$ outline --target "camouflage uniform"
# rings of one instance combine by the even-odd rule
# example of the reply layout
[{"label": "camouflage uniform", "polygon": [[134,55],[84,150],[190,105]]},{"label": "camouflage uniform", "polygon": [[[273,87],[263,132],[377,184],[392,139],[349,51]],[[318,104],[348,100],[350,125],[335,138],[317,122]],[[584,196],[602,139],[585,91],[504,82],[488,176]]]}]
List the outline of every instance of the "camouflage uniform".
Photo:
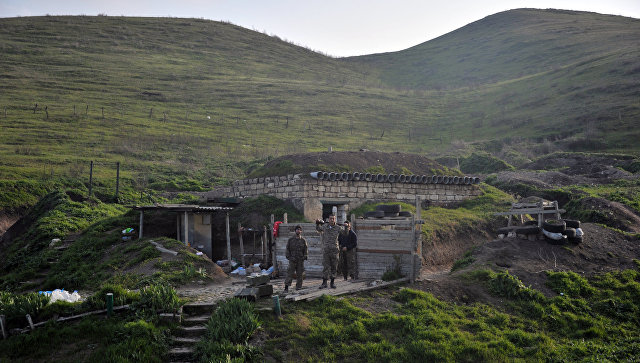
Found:
[{"label": "camouflage uniform", "polygon": [[298,289],[302,288],[304,268],[304,260],[306,260],[308,255],[308,246],[306,240],[302,237],[293,236],[289,239],[287,243],[285,256],[289,262],[286,279],[285,280],[285,286],[290,286],[293,278],[294,272],[297,276],[296,287]]},{"label": "camouflage uniform", "polygon": [[321,225],[317,224],[315,229],[322,234],[323,258],[323,280],[330,278],[333,280],[336,276],[339,255],[338,238],[339,234],[346,234],[344,227],[338,225],[332,226],[328,223],[325,223]]}]

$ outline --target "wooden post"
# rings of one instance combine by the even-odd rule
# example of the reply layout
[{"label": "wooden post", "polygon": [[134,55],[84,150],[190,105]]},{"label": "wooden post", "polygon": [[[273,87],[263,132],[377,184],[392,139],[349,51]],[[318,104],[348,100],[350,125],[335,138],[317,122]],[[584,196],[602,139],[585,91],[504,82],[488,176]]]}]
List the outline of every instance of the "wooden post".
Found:
[{"label": "wooden post", "polygon": [[273,296],[274,306],[274,310],[276,317],[280,318],[282,314],[281,312],[281,308],[278,294]]},{"label": "wooden post", "polygon": [[143,224],[144,214],[142,209],[140,210],[139,223],[139,237],[137,238],[142,239],[143,237]]},{"label": "wooden post", "polygon": [[229,214],[227,211],[225,220],[226,230],[226,234],[227,252],[227,256],[229,264],[232,268],[231,261],[231,255],[230,236],[229,218]]},{"label": "wooden post", "polygon": [[92,181],[93,165],[93,161],[90,161],[90,172],[89,189],[89,197],[93,196],[92,195]]},{"label": "wooden post", "polygon": [[240,250],[241,260],[242,266],[246,266],[245,261],[244,248],[242,228],[240,221],[238,224],[238,233],[240,246]]},{"label": "wooden post", "polygon": [[284,224],[288,224],[288,214],[286,213],[284,213],[283,218],[283,222]]},{"label": "wooden post", "polygon": [[28,322],[29,326],[32,331],[34,330],[34,325],[31,317],[30,314],[26,314],[26,318]]},{"label": "wooden post", "polygon": [[47,121],[49,116],[48,111],[48,106],[45,106],[45,110],[44,108],[46,115],[46,116]]},{"label": "wooden post", "polygon": [[7,339],[8,335],[8,331],[6,327],[6,319],[5,315],[0,315],[0,329],[3,339]]},{"label": "wooden post", "polygon": [[118,202],[119,192],[119,188],[120,170],[120,162],[117,162],[116,166],[117,166],[116,184],[116,188],[115,195],[116,202]]},{"label": "wooden post", "polygon": [[273,225],[272,223],[269,227],[269,232],[271,236],[269,237],[273,238],[273,242],[271,245],[271,260],[274,271],[273,276],[277,276],[278,274],[277,260],[276,251],[276,239],[274,235],[273,237]]},{"label": "wooden post", "polygon": [[261,243],[262,262],[265,263],[266,263],[267,259],[266,247],[267,237],[267,227],[265,226],[263,226],[263,235]]},{"label": "wooden post", "polygon": [[5,105],[4,110],[4,117],[7,118],[7,108]]},{"label": "wooden post", "polygon": [[88,104],[86,105],[85,116],[88,116],[88,108],[89,108]]},{"label": "wooden post", "polygon": [[73,115],[74,117],[77,116],[76,110],[76,106],[74,103],[73,110]]},{"label": "wooden post", "polygon": [[189,228],[188,217],[188,213],[186,210],[184,213],[183,223],[184,239],[184,244],[188,246],[189,246]]},{"label": "wooden post", "polygon": [[149,117],[150,120],[152,117],[153,112],[153,108],[150,108]]},{"label": "wooden post", "polygon": [[180,214],[176,214],[176,240],[180,240]]},{"label": "wooden post", "polygon": [[107,317],[111,317],[113,315],[113,311],[114,301],[113,293],[108,293],[107,292],[106,297]]},{"label": "wooden post", "polygon": [[104,116],[104,107],[101,107],[102,117],[103,121],[105,117]]}]

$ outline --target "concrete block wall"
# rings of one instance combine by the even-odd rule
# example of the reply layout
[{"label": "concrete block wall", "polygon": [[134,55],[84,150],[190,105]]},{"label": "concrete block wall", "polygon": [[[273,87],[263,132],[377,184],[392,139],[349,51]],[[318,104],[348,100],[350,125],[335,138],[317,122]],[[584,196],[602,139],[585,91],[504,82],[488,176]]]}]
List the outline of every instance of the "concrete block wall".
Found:
[{"label": "concrete block wall", "polygon": [[284,176],[278,176],[238,180],[234,182],[232,186],[219,190],[220,194],[230,197],[256,197],[264,194],[291,201],[310,221],[321,217],[323,203],[344,204],[353,209],[367,201],[402,201],[414,204],[417,196],[436,205],[464,200],[482,194],[477,184],[398,183],[363,181],[340,181],[320,180],[312,178],[307,174],[291,174]]}]

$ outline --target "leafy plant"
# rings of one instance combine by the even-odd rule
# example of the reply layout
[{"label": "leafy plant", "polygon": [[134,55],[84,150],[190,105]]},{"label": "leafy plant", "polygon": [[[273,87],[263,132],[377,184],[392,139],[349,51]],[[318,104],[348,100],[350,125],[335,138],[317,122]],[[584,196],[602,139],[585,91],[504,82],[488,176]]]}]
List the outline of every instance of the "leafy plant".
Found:
[{"label": "leafy plant", "polygon": [[475,260],[472,255],[474,249],[465,252],[462,258],[455,261],[450,270],[450,273],[468,266],[472,264]]},{"label": "leafy plant", "polygon": [[213,361],[229,360],[229,359],[245,361],[256,361],[261,355],[260,350],[247,344],[249,338],[261,325],[257,316],[254,312],[253,305],[247,301],[242,299],[232,298],[221,303],[207,323],[207,331],[204,339],[197,344],[196,349],[196,355],[200,360]]},{"label": "leafy plant", "polygon": [[391,281],[399,279],[403,277],[401,266],[401,256],[397,255],[393,255],[394,260],[393,264],[387,268],[387,269],[383,274],[381,278],[384,281]]},{"label": "leafy plant", "polygon": [[133,308],[137,310],[143,316],[150,316],[155,315],[159,312],[176,312],[181,305],[181,301],[177,294],[175,289],[169,285],[164,284],[162,285],[150,285],[140,289],[140,298],[133,304]]},{"label": "leafy plant", "polygon": [[[7,323],[10,327],[19,327],[21,328],[28,324],[25,317],[28,313],[34,320],[37,315],[50,301],[50,297],[46,295],[34,292],[23,294],[16,294],[4,291],[0,291],[0,315],[6,315]],[[22,322],[24,324],[19,324],[18,322]]]}]

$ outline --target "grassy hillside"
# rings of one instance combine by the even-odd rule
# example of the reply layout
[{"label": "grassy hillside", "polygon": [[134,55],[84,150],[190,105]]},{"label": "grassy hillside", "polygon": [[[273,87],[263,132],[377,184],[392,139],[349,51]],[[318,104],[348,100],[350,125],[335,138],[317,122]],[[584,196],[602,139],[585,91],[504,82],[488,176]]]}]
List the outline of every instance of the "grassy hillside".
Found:
[{"label": "grassy hillside", "polygon": [[[430,89],[436,88],[445,89],[469,87],[512,80],[611,56],[626,56],[639,51],[640,20],[636,19],[592,13],[558,10],[518,9],[498,13],[472,23],[438,38],[398,52],[369,55],[348,58],[351,62],[368,64],[380,72],[380,78],[387,84],[402,87]],[[630,61],[621,71],[634,70],[638,65],[637,61]]]},{"label": "grassy hillside", "polygon": [[514,10],[485,18],[442,37],[401,52],[336,60],[276,38],[230,24],[196,19],[63,16],[0,18],[0,179],[49,179],[61,176],[88,181],[89,160],[95,160],[94,180],[114,184],[115,163],[120,161],[123,183],[138,189],[168,187],[206,189],[246,175],[251,166],[284,154],[323,150],[330,146],[337,150],[366,149],[431,154],[460,148],[460,142],[498,143],[495,149],[519,139],[534,143],[555,142],[566,150],[621,150],[637,152],[640,108],[639,20],[588,13],[533,10]]}]

